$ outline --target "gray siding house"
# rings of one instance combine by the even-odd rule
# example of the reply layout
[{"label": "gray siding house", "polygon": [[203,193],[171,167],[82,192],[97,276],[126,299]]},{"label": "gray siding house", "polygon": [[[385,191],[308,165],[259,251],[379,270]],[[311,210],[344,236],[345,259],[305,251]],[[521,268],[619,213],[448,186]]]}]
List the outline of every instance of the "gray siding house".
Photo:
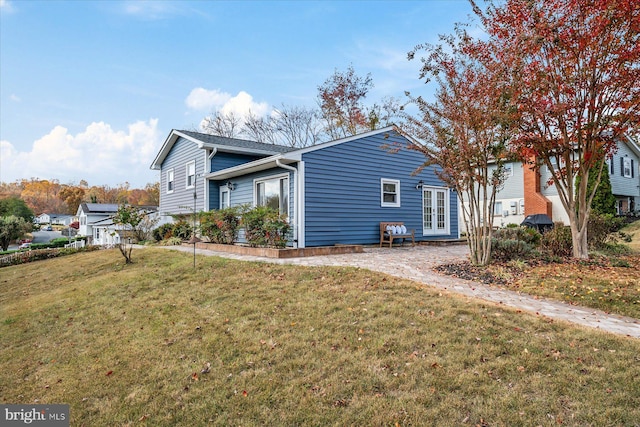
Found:
[{"label": "gray siding house", "polygon": [[375,244],[379,242],[379,223],[389,221],[404,222],[406,227],[415,230],[416,240],[454,239],[459,237],[457,194],[448,188],[437,178],[433,166],[416,175],[412,173],[425,162],[422,154],[407,149],[392,154],[384,147],[395,142],[404,147],[407,141],[391,127],[301,149],[214,136],[194,132],[172,130],[150,167],[161,173],[160,212],[164,214],[187,214],[196,211],[217,209],[238,205],[270,205],[287,215],[293,231],[290,247],[310,247],[343,244]]},{"label": "gray siding house", "polygon": [[[561,203],[555,186],[546,184],[551,179],[550,171],[544,165],[537,174],[521,163],[517,162],[508,163],[505,184],[496,197],[494,225],[498,227],[511,223],[521,224],[526,215],[538,213],[550,214],[553,220],[568,223],[568,217]],[[612,158],[607,160],[607,165],[613,193],[617,200],[617,213],[621,215],[640,210],[640,148],[636,142],[628,136],[618,142],[617,149]],[[546,207],[541,207],[540,198],[546,201]]]}]

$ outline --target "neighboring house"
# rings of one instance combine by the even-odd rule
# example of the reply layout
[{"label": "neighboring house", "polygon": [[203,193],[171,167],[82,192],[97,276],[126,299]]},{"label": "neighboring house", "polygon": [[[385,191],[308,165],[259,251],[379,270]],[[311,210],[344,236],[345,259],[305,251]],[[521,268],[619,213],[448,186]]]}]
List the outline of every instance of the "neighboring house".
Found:
[{"label": "neighboring house", "polygon": [[[113,218],[113,214],[109,216],[109,217],[95,221],[91,225],[92,232],[91,237],[91,243],[94,245],[110,245],[119,244],[124,239],[131,237],[130,227],[119,224],[115,224]],[[158,218],[158,208],[150,206],[141,206],[140,210],[147,214],[152,219]]]},{"label": "neighboring house", "polygon": [[52,224],[68,226],[72,222],[74,217],[71,215],[63,214],[43,213],[36,218],[37,223],[42,224]]},{"label": "neighboring house", "polygon": [[165,214],[192,214],[194,210],[205,211],[239,205],[271,205],[287,216],[292,227],[291,247],[310,247],[343,244],[377,244],[379,240],[379,222],[402,221],[408,229],[415,229],[416,240],[455,239],[459,237],[457,194],[438,179],[432,166],[413,176],[414,171],[424,163],[424,156],[416,151],[403,149],[391,154],[384,146],[396,142],[404,145],[407,141],[390,127],[366,133],[301,149],[209,135],[188,131],[172,130],[150,168],[160,171],[160,213]]},{"label": "neighboring house", "polygon": [[78,208],[76,216],[79,223],[78,236],[93,236],[93,224],[97,222],[111,217],[118,211],[118,204],[81,203]]},{"label": "neighboring house", "polygon": [[[546,166],[542,166],[538,172],[534,171],[527,165],[515,161],[506,165],[506,179],[503,187],[496,196],[494,226],[503,226],[510,223],[520,224],[528,214],[546,214],[556,221],[568,224],[568,217],[558,195],[555,185],[546,185],[551,177],[550,171]],[[626,137],[618,143],[617,151],[607,163],[613,194],[617,200],[617,213],[622,215],[640,209],[640,147],[630,137]],[[464,229],[462,221],[460,226]]]}]

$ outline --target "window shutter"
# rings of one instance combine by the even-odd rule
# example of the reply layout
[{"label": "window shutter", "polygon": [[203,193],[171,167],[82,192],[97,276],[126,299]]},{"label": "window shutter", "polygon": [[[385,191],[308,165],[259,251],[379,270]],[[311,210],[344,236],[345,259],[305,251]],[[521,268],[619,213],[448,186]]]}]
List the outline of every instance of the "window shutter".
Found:
[{"label": "window shutter", "polygon": [[622,157],[620,157],[620,172],[622,177],[624,177],[625,173],[624,172],[624,158]]},{"label": "window shutter", "polygon": [[614,162],[613,158],[614,160],[613,156],[610,161],[610,174],[613,175],[614,175]]},{"label": "window shutter", "polygon": [[634,161],[635,160],[631,159],[631,178],[634,178]]}]

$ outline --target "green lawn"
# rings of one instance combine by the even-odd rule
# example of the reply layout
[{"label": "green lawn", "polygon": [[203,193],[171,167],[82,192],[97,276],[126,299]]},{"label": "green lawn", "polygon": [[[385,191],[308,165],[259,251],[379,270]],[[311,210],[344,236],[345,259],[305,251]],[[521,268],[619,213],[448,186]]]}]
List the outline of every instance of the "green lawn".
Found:
[{"label": "green lawn", "polygon": [[364,425],[369,426],[444,425],[554,425],[633,426],[640,420],[640,340],[615,336],[530,315],[446,293],[413,282],[354,268],[307,268],[199,257],[195,272],[190,254],[147,248],[133,251],[134,264],[126,266],[117,250],[91,252],[0,269],[0,397],[3,403],[68,403],[71,407],[71,425],[101,426],[144,425],[154,426],[243,425]]}]

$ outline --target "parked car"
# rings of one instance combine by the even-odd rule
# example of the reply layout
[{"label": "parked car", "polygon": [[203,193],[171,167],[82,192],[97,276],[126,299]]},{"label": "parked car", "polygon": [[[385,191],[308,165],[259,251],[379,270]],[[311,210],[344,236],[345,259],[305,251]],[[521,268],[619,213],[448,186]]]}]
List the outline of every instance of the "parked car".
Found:
[{"label": "parked car", "polygon": [[46,227],[46,231],[52,231],[53,229],[51,225],[50,225]]},{"label": "parked car", "polygon": [[30,249],[31,245],[31,242],[26,242],[19,245],[18,250],[26,250]]}]

